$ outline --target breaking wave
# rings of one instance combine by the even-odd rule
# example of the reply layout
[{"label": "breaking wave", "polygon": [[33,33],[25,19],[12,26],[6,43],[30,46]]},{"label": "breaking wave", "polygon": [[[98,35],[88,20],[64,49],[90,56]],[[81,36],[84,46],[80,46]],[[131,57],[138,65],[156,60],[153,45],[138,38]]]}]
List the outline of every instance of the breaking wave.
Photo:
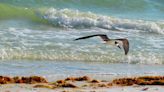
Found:
[{"label": "breaking wave", "polygon": [[[30,7],[15,6],[1,3],[0,6],[0,18],[2,22],[0,21],[3,25],[0,25],[0,34],[1,40],[0,59],[3,60],[26,59],[31,60],[53,60],[82,61],[93,61],[115,63],[128,63],[160,64],[164,64],[163,59],[164,61],[163,54],[163,46],[164,22],[163,20],[153,20],[135,19],[115,17],[110,16],[110,14],[101,14],[101,12],[95,13],[96,12],[83,11],[77,8],[57,8],[53,6],[50,8],[45,8],[40,6],[38,7],[34,7],[30,8]],[[114,51],[116,49],[111,49],[108,52],[108,48],[98,49],[96,47],[96,50],[88,47],[81,46],[81,43],[75,43],[67,40],[72,40],[73,36],[79,37],[87,34],[87,31],[83,35],[84,29],[93,30],[99,31],[104,30],[108,32],[108,30],[113,31],[119,31],[122,36],[126,36],[121,33],[128,35],[130,41],[136,41],[136,43],[131,42],[131,46],[134,46],[132,52],[128,56],[124,56],[124,55]],[[136,33],[139,32],[160,34],[158,39],[154,39],[157,35],[150,36],[152,35],[144,36],[140,33],[138,37],[132,32]],[[43,31],[44,24],[49,25],[54,28],[49,30]],[[9,22],[5,22],[2,20],[9,20],[11,19],[15,19],[11,26]],[[24,20],[32,21],[24,24],[23,29],[21,25]],[[70,28],[71,32],[67,31],[63,31],[62,27],[63,28]],[[91,43],[95,45],[94,41],[92,40],[86,44],[87,46]],[[147,52],[141,51],[144,47],[148,48]],[[141,10],[140,7],[135,7],[136,11]],[[12,25],[14,25],[17,24],[16,28],[12,28]],[[70,3],[75,2],[73,0],[69,1]],[[42,26],[39,30],[34,30]],[[31,2],[35,0],[26,0]],[[17,19],[22,20],[19,23]],[[77,32],[73,35],[70,35],[74,33],[72,32]],[[86,3],[91,1],[86,0]],[[29,29],[28,24],[31,24]],[[152,48],[155,48],[153,53]],[[142,39],[145,37],[144,42]],[[103,3],[102,6],[103,7],[105,3]],[[38,26],[34,23],[38,23]],[[7,27],[3,27],[4,24]],[[115,2],[115,0],[112,1]],[[119,1],[122,2],[122,0]],[[145,0],[143,1],[149,1]],[[112,34],[112,32],[109,33]]]},{"label": "breaking wave", "polygon": [[65,27],[76,28],[82,28],[93,27],[97,27],[110,30],[130,30],[136,30],[153,33],[164,34],[164,22],[160,21],[161,22],[149,21],[140,20],[124,19],[116,18],[108,16],[101,15],[95,14],[91,12],[81,12],[77,10],[65,9],[60,9],[50,8],[45,12],[44,19],[48,20],[49,22],[55,26]]},{"label": "breaking wave", "polygon": [[0,7],[3,9],[0,9],[1,14],[0,15],[0,19],[11,19],[15,18],[17,19],[19,18],[27,20],[31,20],[32,22],[43,23],[49,24],[54,26],[55,27],[62,27],[77,28],[81,28],[96,27],[105,29],[110,30],[117,30],[121,31],[126,30],[133,30],[143,32],[153,33],[164,34],[164,21],[148,21],[144,20],[126,19],[118,18],[105,15],[102,15],[90,12],[82,12],[78,10],[69,9],[67,8],[63,9],[49,8],[50,9],[42,8],[34,8],[18,7],[10,5],[4,4],[0,4]]},{"label": "breaking wave", "polygon": [[122,63],[139,64],[164,64],[163,60],[164,58],[161,56],[154,54],[150,53],[149,55],[146,55],[146,53],[141,53],[133,55],[131,54],[127,55],[129,56],[120,55],[116,55],[119,53],[113,54],[115,53],[102,54],[104,53],[96,53],[98,54],[87,52],[89,53],[82,52],[76,53],[69,51],[56,51],[52,52],[44,51],[27,51],[20,49],[21,50],[7,49],[1,49],[0,52],[0,59],[3,60],[44,60],[61,61],[78,61],[93,62],[110,63]]}]

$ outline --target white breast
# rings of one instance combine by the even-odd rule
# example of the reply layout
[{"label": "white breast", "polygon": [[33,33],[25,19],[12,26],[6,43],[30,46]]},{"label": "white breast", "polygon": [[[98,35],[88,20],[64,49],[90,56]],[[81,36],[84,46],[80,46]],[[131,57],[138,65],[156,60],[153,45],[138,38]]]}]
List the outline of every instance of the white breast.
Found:
[{"label": "white breast", "polygon": [[109,40],[111,41],[107,41],[106,44],[110,45],[115,46],[115,40]]}]

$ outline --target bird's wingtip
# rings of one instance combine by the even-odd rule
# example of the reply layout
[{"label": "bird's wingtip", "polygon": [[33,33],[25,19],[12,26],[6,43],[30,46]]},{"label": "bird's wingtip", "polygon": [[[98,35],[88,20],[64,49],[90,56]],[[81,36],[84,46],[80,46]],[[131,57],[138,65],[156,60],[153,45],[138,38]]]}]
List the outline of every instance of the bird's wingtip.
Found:
[{"label": "bird's wingtip", "polygon": [[72,40],[75,41],[79,40],[79,38],[78,38],[74,39]]}]

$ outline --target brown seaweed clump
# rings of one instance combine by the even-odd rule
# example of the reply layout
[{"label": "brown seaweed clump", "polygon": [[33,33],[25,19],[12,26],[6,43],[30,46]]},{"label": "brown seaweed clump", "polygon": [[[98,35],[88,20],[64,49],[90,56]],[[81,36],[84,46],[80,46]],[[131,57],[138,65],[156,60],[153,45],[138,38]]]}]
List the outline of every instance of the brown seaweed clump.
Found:
[{"label": "brown seaweed clump", "polygon": [[84,76],[80,77],[69,77],[64,80],[66,81],[89,81],[90,79],[91,78],[87,76]]},{"label": "brown seaweed clump", "polygon": [[5,84],[14,83],[14,80],[12,78],[5,76],[0,76],[0,84]]},{"label": "brown seaweed clump", "polygon": [[113,82],[111,83],[118,85],[126,86],[130,86],[134,84],[136,84],[136,79],[134,78],[122,78],[118,79],[113,80]]},{"label": "brown seaweed clump", "polygon": [[51,85],[55,88],[59,88],[63,87],[70,88],[79,88],[77,86],[72,83],[69,82],[65,80],[57,80],[56,82],[48,83]]},{"label": "brown seaweed clump", "polygon": [[79,88],[77,86],[71,83],[65,83],[57,86],[59,87],[63,87],[74,88]]},{"label": "brown seaweed clump", "polygon": [[101,83],[99,82],[101,81],[94,79],[89,82],[91,83]]},{"label": "brown seaweed clump", "polygon": [[138,77],[137,82],[138,85],[164,85],[164,76],[145,76],[141,77]]},{"label": "brown seaweed clump", "polygon": [[[112,82],[106,81],[102,80],[104,81],[94,79],[90,80],[92,79],[86,76],[81,76],[83,77],[69,77],[63,80],[58,80],[55,82],[48,85],[50,86],[46,85],[41,86],[41,85],[35,87],[53,88],[89,88],[87,87],[92,88],[98,88],[103,87],[108,88],[114,85],[128,86],[135,85],[164,85],[164,77],[160,76],[145,76],[141,77],[127,78],[122,78],[113,80]],[[82,85],[78,85],[78,87],[75,82],[78,81],[76,82],[81,81],[79,82],[83,84]],[[85,82],[86,81],[88,82]]]},{"label": "brown seaweed clump", "polygon": [[139,85],[164,85],[164,77],[162,76],[143,76],[143,77],[129,78],[122,78],[113,80],[112,84],[113,83],[117,85],[128,86],[136,84]]},{"label": "brown seaweed clump", "polygon": [[37,76],[23,77],[14,77],[12,78],[4,76],[0,76],[0,84],[4,84],[15,83],[25,83],[29,84],[40,83],[47,83],[47,80],[45,78]]},{"label": "brown seaweed clump", "polygon": [[[91,79],[91,78],[87,76],[77,77],[69,77],[65,79],[61,80],[58,80],[54,82],[47,82],[47,80],[45,78],[38,76],[23,77],[19,76],[20,77],[14,77],[0,76],[0,84],[18,83],[35,84],[33,87],[36,88],[47,88],[51,89],[60,88],[98,88],[103,87],[108,88],[114,85],[128,86],[135,85],[164,85],[164,76],[146,76],[130,78],[123,78],[115,79],[111,82],[105,80],[101,80]],[[147,90],[146,88],[142,90]]]},{"label": "brown seaweed clump", "polygon": [[29,84],[42,83],[48,83],[46,79],[42,77],[36,76],[32,76],[28,77],[15,77],[13,78],[16,84],[17,83],[25,83]]}]

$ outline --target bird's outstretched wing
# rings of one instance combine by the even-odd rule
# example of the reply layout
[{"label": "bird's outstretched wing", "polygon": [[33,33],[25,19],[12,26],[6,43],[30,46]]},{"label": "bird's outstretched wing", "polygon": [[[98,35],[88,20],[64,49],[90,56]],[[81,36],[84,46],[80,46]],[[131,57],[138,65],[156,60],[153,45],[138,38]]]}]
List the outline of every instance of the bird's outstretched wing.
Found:
[{"label": "bird's outstretched wing", "polygon": [[92,35],[83,37],[81,37],[74,40],[78,40],[85,39],[97,36],[102,37],[100,38],[104,41],[108,41],[110,39],[106,36],[108,35],[102,34],[94,34],[96,35]]},{"label": "bird's outstretched wing", "polygon": [[[86,36],[75,39],[76,40],[80,40],[89,38],[97,36],[102,37],[100,38],[104,41],[112,41],[112,40],[111,38],[110,40],[107,36],[108,35],[102,34],[96,34],[94,35]],[[125,55],[127,55],[129,51],[129,41],[126,39],[113,39],[113,40],[116,40],[123,42],[122,43],[122,45],[124,49]]]},{"label": "bird's outstretched wing", "polygon": [[126,56],[128,54],[129,50],[129,41],[126,39],[115,39],[118,40],[122,41],[125,54]]}]

